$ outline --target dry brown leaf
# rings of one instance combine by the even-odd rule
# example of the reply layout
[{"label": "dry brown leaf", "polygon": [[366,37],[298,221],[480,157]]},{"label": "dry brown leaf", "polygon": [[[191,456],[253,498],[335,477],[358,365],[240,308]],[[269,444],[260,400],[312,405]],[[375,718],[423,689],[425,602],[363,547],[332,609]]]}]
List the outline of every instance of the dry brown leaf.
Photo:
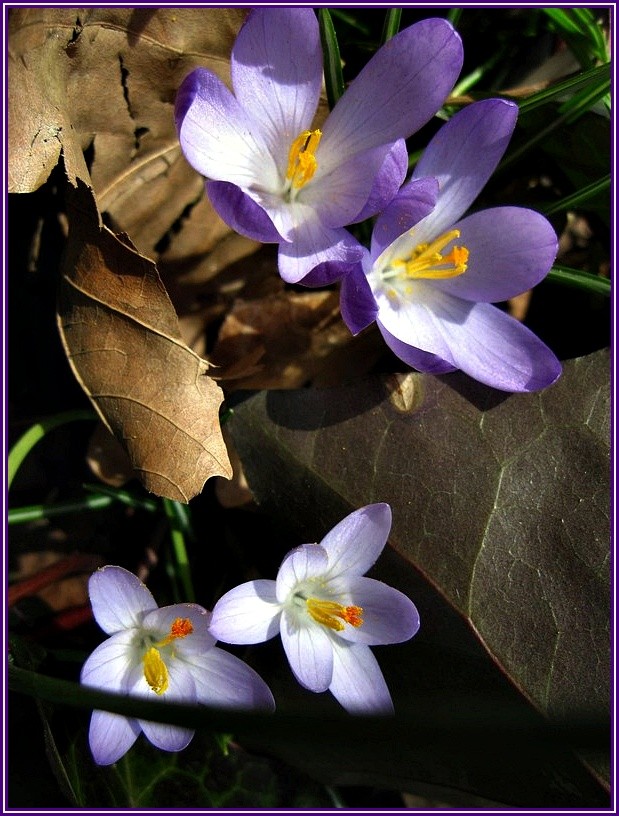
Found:
[{"label": "dry brown leaf", "polygon": [[122,445],[103,423],[98,423],[89,439],[86,457],[87,465],[95,476],[106,484],[115,487],[121,487],[136,476],[126,451]]},{"label": "dry brown leaf", "polygon": [[[29,70],[11,70],[9,97],[12,107],[9,156],[13,191],[27,192],[44,182],[58,158],[60,146],[67,152],[90,148],[90,172],[100,211],[106,213],[115,231],[127,232],[138,250],[157,261],[158,248],[185,211],[204,195],[203,179],[185,162],[178,144],[173,115],[174,97],[183,78],[198,65],[211,69],[225,81],[229,81],[229,54],[235,37],[247,11],[239,8],[29,8],[11,9],[9,32],[10,51],[14,63]],[[213,234],[210,246],[186,247],[188,255],[211,250],[230,230],[219,220],[208,203],[204,204],[204,231]]]},{"label": "dry brown leaf", "polygon": [[351,336],[339,317],[339,294],[335,291],[317,291],[303,292],[281,291],[255,300],[245,301],[238,298],[223,324],[210,359],[223,369],[222,376],[226,374],[225,369],[232,368],[237,379],[239,362],[248,359],[255,363],[258,348],[263,350],[259,371],[234,382],[234,387],[247,388],[297,388],[312,379],[323,360],[337,347],[350,341]]},{"label": "dry brown leaf", "polygon": [[85,185],[80,183],[69,201],[70,232],[62,272],[59,326],[66,353],[76,376],[106,425],[124,445],[134,468],[148,491],[185,502],[200,492],[206,480],[214,475],[231,476],[231,467],[219,425],[218,411],[222,400],[221,390],[207,374],[209,365],[182,342],[177,317],[153,263],[137,253],[125,236],[121,239],[99,223],[94,198]]}]

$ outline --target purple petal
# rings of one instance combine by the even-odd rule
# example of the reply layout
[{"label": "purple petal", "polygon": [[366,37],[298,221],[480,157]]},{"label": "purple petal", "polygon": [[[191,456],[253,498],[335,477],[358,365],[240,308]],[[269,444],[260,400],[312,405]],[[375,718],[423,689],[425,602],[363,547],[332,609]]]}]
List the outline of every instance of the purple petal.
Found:
[{"label": "purple petal", "polygon": [[350,263],[339,261],[330,261],[320,264],[312,269],[298,284],[308,287],[320,287],[327,286],[343,278],[349,274],[354,272],[359,262]]},{"label": "purple petal", "polygon": [[202,704],[214,707],[228,707],[244,709],[258,708],[273,711],[275,704],[272,695],[267,685],[257,673],[241,660],[216,646],[205,655],[192,655],[189,660],[196,687],[197,700]]},{"label": "purple petal", "polygon": [[210,624],[210,632],[217,640],[234,644],[249,644],[263,642],[275,636],[279,630],[279,619],[281,607],[277,600],[275,592],[275,581],[262,579],[241,584],[228,592],[215,604]]},{"label": "purple petal", "polygon": [[417,294],[400,309],[380,309],[379,320],[391,334],[410,345],[435,354],[479,381],[497,389],[516,392],[536,391],[551,385],[561,374],[561,365],[553,353],[527,328],[494,306],[483,303],[473,304],[442,292],[425,283],[416,288]]},{"label": "purple petal", "polygon": [[91,575],[88,586],[90,599],[95,619],[104,632],[111,634],[122,630],[139,626],[144,612],[154,609],[157,605],[152,595],[145,585],[134,575],[123,568],[115,566],[104,566]]},{"label": "purple petal", "polygon": [[328,564],[328,557],[326,551],[319,545],[314,543],[303,545],[289,552],[285,557],[279,569],[276,582],[276,595],[280,603],[284,603],[295,590],[298,585],[309,579],[319,576],[326,571]]},{"label": "purple petal", "polygon": [[385,503],[377,503],[360,508],[347,516],[334,527],[323,539],[320,546],[328,553],[329,578],[349,577],[362,575],[374,564],[384,547],[391,528],[392,515],[390,506]]},{"label": "purple petal", "polygon": [[393,199],[405,178],[408,170],[408,155],[405,140],[401,139],[396,142],[386,156],[380,169],[376,175],[368,199],[361,212],[355,216],[354,222],[360,222],[371,217],[382,210]]},{"label": "purple petal", "polygon": [[466,300],[489,302],[503,301],[521,293],[534,286],[546,276],[556,256],[558,245],[557,237],[550,223],[540,214],[532,210],[516,207],[500,207],[477,212],[453,226],[461,232],[455,243],[466,247],[469,251],[467,270],[464,274],[450,279],[436,281],[435,285],[441,289]]},{"label": "purple petal", "polygon": [[456,367],[435,355],[413,347],[399,340],[387,331],[382,324],[378,322],[379,329],[389,348],[402,360],[417,371],[438,375],[455,371]]},{"label": "purple petal", "polygon": [[280,159],[279,166],[281,172],[285,172],[291,143],[301,132],[310,128],[318,104],[322,79],[322,53],[317,19],[311,8],[271,8],[252,10],[239,33],[232,49],[231,70],[235,94],[241,105],[265,136],[265,141]]},{"label": "purple petal", "polygon": [[360,263],[354,269],[342,278],[340,292],[340,307],[343,320],[354,336],[371,324],[376,318],[378,311],[378,307],[370,286]]},{"label": "purple petal", "polygon": [[422,178],[411,181],[402,188],[377,219],[373,230],[371,244],[371,257],[374,261],[393,242],[431,212],[434,208],[438,197],[439,189],[437,180],[433,178]]},{"label": "purple petal", "polygon": [[95,688],[117,692],[125,692],[128,687],[128,679],[135,660],[135,643],[136,631],[126,630],[113,635],[98,646],[86,660],[81,670],[80,683]]},{"label": "purple petal", "polygon": [[419,628],[419,614],[413,602],[401,592],[377,580],[365,577],[351,577],[346,580],[346,593],[350,600],[346,603],[361,606],[363,622],[359,627],[346,626],[338,635],[348,641],[376,645],[404,642],[414,636]]},{"label": "purple petal", "polygon": [[170,633],[172,625],[177,619],[189,619],[193,627],[193,631],[184,637],[176,639],[175,644],[176,650],[184,655],[195,653],[201,654],[214,647],[216,639],[209,630],[209,624],[211,617],[211,613],[199,605],[193,604],[177,604],[154,610],[147,614],[143,621],[143,628],[154,633],[158,639],[163,639]]},{"label": "purple petal", "polygon": [[393,705],[389,691],[379,666],[369,647],[362,644],[353,644],[337,639],[333,648],[333,675],[329,690],[342,706],[349,712],[355,714],[393,714]]},{"label": "purple petal", "polygon": [[515,127],[518,111],[516,103],[501,99],[490,99],[471,104],[454,115],[451,120],[442,127],[427,146],[413,173],[413,179],[431,176],[438,180],[440,193],[436,208],[425,223],[424,235],[420,240],[438,236],[458,220],[475,199],[490,177],[504,153]]},{"label": "purple petal", "polygon": [[333,263],[349,265],[358,262],[363,255],[364,249],[345,229],[334,230],[323,226],[314,214],[308,213],[307,220],[297,229],[293,243],[280,243],[278,258],[279,272],[284,281],[291,283],[298,283],[316,267],[322,264]]},{"label": "purple petal", "polygon": [[296,615],[287,610],[282,614],[280,631],[283,645],[289,663],[297,681],[303,686],[314,692],[322,692],[328,688],[332,678],[333,660],[332,639],[327,631],[321,626],[312,622],[299,622]]},{"label": "purple petal", "polygon": [[94,760],[99,765],[109,765],[120,759],[132,746],[140,733],[141,729],[137,721],[117,714],[95,710],[92,715],[89,730],[89,743]]},{"label": "purple petal", "polygon": [[341,155],[331,156],[326,150],[317,152],[318,168],[314,180],[299,192],[298,200],[310,206],[319,214],[321,222],[327,227],[338,228],[359,220],[359,216],[365,209],[374,205],[368,205],[370,195],[378,197],[396,193],[403,179],[403,175],[398,172],[399,168],[392,160],[393,145],[382,145],[359,152],[347,157]]},{"label": "purple petal", "polygon": [[351,156],[355,153],[411,135],[430,119],[442,105],[458,77],[462,64],[462,45],[458,35],[447,21],[440,19],[426,19],[403,30],[380,48],[347,89],[327,119],[323,128],[323,142],[332,155]]},{"label": "purple petal", "polygon": [[278,243],[282,239],[269,216],[263,208],[237,186],[228,182],[212,181],[207,181],[206,186],[207,193],[214,209],[224,222],[234,230],[254,240],[266,243]]},{"label": "purple petal", "polygon": [[257,183],[268,189],[276,188],[280,182],[277,168],[273,155],[261,138],[255,123],[220,79],[206,69],[198,68],[186,77],[178,92],[175,109],[175,118],[181,146],[185,157],[195,170],[210,179],[230,182],[244,188]]}]

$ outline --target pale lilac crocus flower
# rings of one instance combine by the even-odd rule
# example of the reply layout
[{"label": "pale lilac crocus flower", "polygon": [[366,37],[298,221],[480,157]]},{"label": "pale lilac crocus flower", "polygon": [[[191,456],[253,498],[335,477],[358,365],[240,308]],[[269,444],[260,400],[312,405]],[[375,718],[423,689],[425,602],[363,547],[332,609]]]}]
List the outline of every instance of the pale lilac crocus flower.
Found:
[{"label": "pale lilac crocus flower", "polygon": [[428,145],[411,178],[381,214],[374,225],[370,251],[366,250],[360,264],[342,280],[341,309],[345,321],[354,335],[375,320],[387,344],[399,358],[417,370],[439,374],[460,369],[481,382],[498,389],[514,392],[536,391],[554,383],[562,370],[555,354],[526,327],[492,304],[507,300],[535,286],[549,271],[557,253],[557,238],[551,225],[540,213],[524,208],[509,206],[486,209],[462,218],[493,172],[504,153],[516,123],[518,109],[514,103],[500,99],[489,99],[468,105],[442,127]]},{"label": "pale lilac crocus flower", "polygon": [[377,213],[396,193],[408,171],[404,139],[424,125],[440,108],[459,75],[463,59],[460,37],[445,19],[428,19],[406,28],[381,47],[340,98],[321,129],[312,129],[322,87],[322,54],[318,24],[311,8],[258,8],[251,11],[237,37],[231,53],[231,77],[234,94],[209,70],[198,68],[185,78],[177,95],[175,117],[182,150],[189,163],[207,179],[207,192],[216,211],[234,230],[259,241],[279,243],[279,271],[285,281],[298,282],[314,267],[327,261],[340,263],[342,271],[360,258],[359,247],[343,227]]},{"label": "pale lilac crocus flower", "polygon": [[[211,613],[196,604],[180,604],[159,608],[147,587],[135,575],[120,567],[107,565],[94,573],[89,580],[89,593],[95,620],[110,637],[98,646],[85,662],[81,674],[81,683],[101,690],[162,700],[244,709],[275,709],[272,694],[262,679],[241,660],[215,646],[216,642],[208,627]],[[97,764],[106,765],[116,762],[128,751],[142,731],[153,745],[165,751],[180,751],[188,745],[195,733],[192,729],[131,718],[96,709],[92,715],[89,732],[90,749]]]},{"label": "pale lilac crocus flower", "polygon": [[413,602],[401,592],[379,581],[364,576],[383,550],[391,527],[391,510],[388,504],[380,503],[364,507],[350,514],[334,527],[319,544],[306,544],[291,551],[282,562],[276,580],[259,579],[242,584],[225,594],[214,607],[210,630],[220,640],[237,645],[262,642],[280,634],[285,652],[295,677],[302,686],[314,692],[330,691],[344,708],[355,714],[393,713],[393,705],[385,680],[370,646],[403,642],[413,636],[419,628],[419,615]]}]

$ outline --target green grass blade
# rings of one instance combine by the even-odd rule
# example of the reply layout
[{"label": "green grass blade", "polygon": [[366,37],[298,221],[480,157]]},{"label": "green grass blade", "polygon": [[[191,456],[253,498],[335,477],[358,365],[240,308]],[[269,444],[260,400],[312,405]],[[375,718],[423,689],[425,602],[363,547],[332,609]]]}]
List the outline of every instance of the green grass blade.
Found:
[{"label": "green grass blade", "polygon": [[169,522],[173,552],[176,564],[176,569],[184,595],[184,602],[195,602],[195,594],[191,577],[191,570],[185,542],[185,530],[190,529],[187,520],[188,516],[177,502],[163,498],[163,507]]},{"label": "green grass blade", "polygon": [[554,265],[547,276],[546,280],[566,286],[604,295],[610,297],[611,291],[611,283],[609,279],[596,275],[567,267]]},{"label": "green grass blade", "polygon": [[157,502],[147,497],[142,497],[136,496],[125,490],[101,485],[82,484],[83,488],[87,491],[96,495],[101,493],[113,500],[133,508],[143,510],[150,512],[158,512],[160,508]]},{"label": "green grass blade", "polygon": [[381,37],[381,44],[385,43],[390,39],[397,34],[400,28],[401,20],[401,16],[402,8],[390,8],[386,16]]},{"label": "green grass blade", "polygon": [[601,65],[578,74],[539,91],[519,102],[519,108],[521,116],[530,111],[549,103],[577,93],[587,87],[594,86],[603,81],[610,81],[610,65]]},{"label": "green grass blade", "polygon": [[20,524],[54,517],[67,514],[78,513],[85,511],[105,509],[113,503],[113,499],[107,496],[96,496],[92,495],[78,501],[59,503],[52,505],[35,505],[8,509],[8,524]]},{"label": "green grass blade", "polygon": [[97,418],[94,412],[79,410],[66,412],[49,417],[30,427],[16,442],[12,447],[8,456],[8,480],[7,487],[10,487],[17,472],[25,459],[35,445],[50,431],[57,427],[74,421],[93,420]]},{"label": "green grass blade", "polygon": [[549,215],[572,208],[585,207],[588,201],[600,194],[610,189],[611,177],[609,173],[607,175],[597,180],[556,202],[540,208],[545,215]]},{"label": "green grass blade", "polygon": [[323,51],[325,80],[329,108],[332,109],[344,91],[344,84],[340,53],[337,37],[330,13],[327,8],[319,8],[318,15],[320,34]]}]

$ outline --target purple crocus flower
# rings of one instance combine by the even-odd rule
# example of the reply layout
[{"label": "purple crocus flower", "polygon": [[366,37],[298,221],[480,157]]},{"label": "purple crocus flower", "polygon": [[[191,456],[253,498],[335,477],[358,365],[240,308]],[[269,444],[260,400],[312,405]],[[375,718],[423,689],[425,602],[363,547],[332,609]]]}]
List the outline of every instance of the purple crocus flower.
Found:
[{"label": "purple crocus flower", "polygon": [[338,262],[342,271],[360,258],[359,247],[343,227],[377,213],[394,196],[406,175],[407,159],[404,139],[425,124],[442,105],[457,78],[463,61],[460,37],[445,19],[426,19],[402,31],[380,48],[339,100],[320,130],[311,128],[317,110],[322,80],[322,54],[317,19],[312,8],[253,9],[238,35],[231,53],[231,75],[234,94],[210,71],[198,68],[186,77],[177,95],[175,115],[182,150],[189,163],[207,179],[207,193],[218,214],[235,230],[256,240],[279,243],[279,270],[284,281],[298,282],[313,268],[327,261]]},{"label": "purple crocus flower", "polygon": [[[134,575],[121,567],[106,566],[94,573],[89,580],[89,592],[94,616],[98,624],[110,637],[96,648],[82,667],[81,681],[84,685],[107,691],[222,707],[274,709],[274,700],[266,684],[250,667],[234,656],[215,647],[215,639],[209,631],[210,612],[195,604],[180,604],[159,608],[147,587]],[[89,732],[90,748],[97,764],[106,765],[116,762],[130,749],[141,731],[154,746],[167,751],[179,751],[188,745],[195,732],[191,729],[130,718],[96,709],[92,715]]]},{"label": "purple crocus flower", "polygon": [[490,177],[506,149],[516,123],[518,106],[503,99],[490,99],[468,105],[443,126],[428,145],[411,178],[376,221],[370,248],[353,271],[342,280],[341,313],[354,335],[375,320],[388,346],[399,358],[416,369],[437,374],[460,369],[476,379],[495,388],[515,392],[540,390],[556,381],[562,368],[554,353],[527,328],[491,303],[504,301],[531,288],[546,276],[557,253],[557,239],[551,224],[536,211],[512,206],[492,208],[461,218]]},{"label": "purple crocus flower", "polygon": [[215,637],[227,643],[246,644],[266,641],[279,633],[292,671],[301,685],[314,692],[330,691],[345,709],[353,713],[392,713],[393,705],[383,675],[369,646],[402,642],[412,637],[419,629],[419,617],[415,605],[399,591],[377,580],[363,577],[379,556],[386,542],[391,526],[391,510],[388,504],[380,503],[364,507],[350,514],[334,527],[319,544],[305,544],[293,550],[284,558],[275,581],[259,579],[238,586],[223,596],[214,607],[210,628]]}]

